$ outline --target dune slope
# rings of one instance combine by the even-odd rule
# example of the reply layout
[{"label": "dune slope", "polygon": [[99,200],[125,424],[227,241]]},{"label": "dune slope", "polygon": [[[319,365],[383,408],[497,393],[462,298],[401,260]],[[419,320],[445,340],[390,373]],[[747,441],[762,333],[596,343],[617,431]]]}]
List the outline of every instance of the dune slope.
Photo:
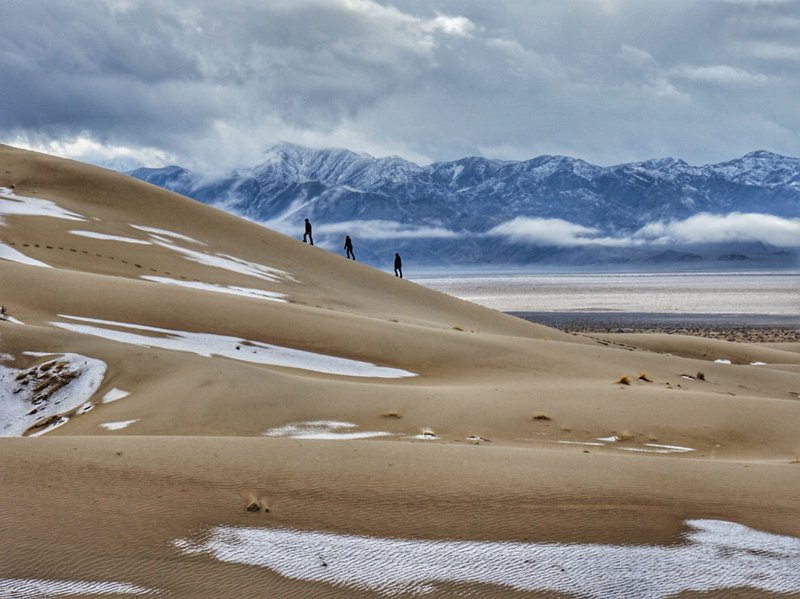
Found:
[{"label": "dune slope", "polygon": [[[672,336],[577,336],[527,322],[443,295],[128,177],[73,162],[0,145],[0,322],[0,538],[8,556],[0,565],[0,596],[165,594],[169,596],[350,596],[478,593],[482,596],[632,596],[666,596],[681,593],[800,593],[800,575],[784,566],[800,554],[796,500],[800,487],[800,354],[794,346],[761,347]],[[599,565],[615,556],[641,565],[623,576]],[[772,546],[772,559],[739,567],[735,560]],[[566,542],[578,562],[556,564]],[[422,558],[454,551],[468,560]],[[536,559],[554,569],[530,574]],[[733,576],[709,575],[724,562]],[[370,550],[386,557],[358,562]],[[705,565],[709,545],[721,548]]]}]

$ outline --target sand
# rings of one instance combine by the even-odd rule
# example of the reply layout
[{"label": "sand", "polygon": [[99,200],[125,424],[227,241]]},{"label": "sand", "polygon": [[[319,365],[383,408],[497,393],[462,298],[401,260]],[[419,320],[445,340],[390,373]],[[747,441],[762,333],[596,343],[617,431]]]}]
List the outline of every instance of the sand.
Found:
[{"label": "sand", "polygon": [[[755,574],[749,578],[717,576],[711,588],[684,572],[657,573],[658,565],[639,576],[655,579],[639,596],[767,596],[770,591],[800,594],[800,576],[783,573],[800,533],[800,352],[797,342],[754,344],[680,335],[557,331],[423,288],[114,172],[0,146],[0,301],[11,319],[0,321],[0,363],[9,372],[23,372],[63,354],[86,356],[107,366],[102,381],[79,406],[34,424],[22,436],[0,438],[0,592],[117,596],[159,591],[164,596],[630,596],[630,583],[608,571],[592,571],[594,559],[579,559],[540,587],[513,587],[511,571],[483,578],[459,575],[451,559],[423,576],[427,579],[404,587],[396,573],[369,583],[354,579],[338,554],[300,556],[309,537],[295,531],[339,536],[319,539],[365,538],[357,552],[398,540],[463,542],[495,560],[496,543],[520,543],[521,551],[627,547],[634,553],[690,545],[693,521],[742,527],[741,537],[789,548],[775,553],[773,587]],[[216,531],[254,529],[301,539],[300,549],[241,547],[242,556],[264,552],[285,566],[253,565],[253,560],[225,560],[203,545]],[[748,544],[719,552],[721,568]],[[608,575],[605,591],[580,584]],[[403,568],[403,557],[370,568]],[[28,396],[11,388],[0,401]],[[54,417],[69,419],[41,435]]]}]

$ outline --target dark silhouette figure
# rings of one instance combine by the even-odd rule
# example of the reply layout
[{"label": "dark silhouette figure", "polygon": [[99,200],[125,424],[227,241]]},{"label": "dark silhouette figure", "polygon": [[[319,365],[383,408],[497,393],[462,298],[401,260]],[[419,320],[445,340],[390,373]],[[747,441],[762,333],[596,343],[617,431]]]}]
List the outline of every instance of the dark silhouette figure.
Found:
[{"label": "dark silhouette figure", "polygon": [[403,278],[402,269],[402,261],[399,253],[396,252],[394,262],[394,272],[396,277]]},{"label": "dark silhouette figure", "polygon": [[304,244],[308,240],[313,247],[314,244],[312,234],[312,225],[307,217],[305,220],[305,230],[303,238]]},{"label": "dark silhouette figure", "polygon": [[350,236],[346,236],[345,239],[344,248],[347,253],[347,258],[354,260],[356,259],[353,250],[352,240],[351,240]]}]

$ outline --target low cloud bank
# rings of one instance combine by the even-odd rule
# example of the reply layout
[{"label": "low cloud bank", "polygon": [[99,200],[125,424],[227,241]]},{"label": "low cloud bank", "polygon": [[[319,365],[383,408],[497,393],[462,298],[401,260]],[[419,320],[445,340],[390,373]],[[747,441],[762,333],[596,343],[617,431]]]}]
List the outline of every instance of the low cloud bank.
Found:
[{"label": "low cloud bank", "polygon": [[363,239],[401,239],[424,238],[456,238],[460,234],[442,227],[422,226],[417,226],[405,224],[396,221],[380,220],[365,220],[363,221],[351,221],[326,224],[315,227],[315,231],[321,234],[334,234],[349,235]]},{"label": "low cloud bank", "polygon": [[634,234],[634,238],[657,244],[684,244],[759,241],[782,247],[800,247],[800,218],[784,218],[767,214],[734,212],[726,215],[716,215],[708,213],[701,213],[680,221],[657,222],[646,225]]},{"label": "low cloud bank", "polygon": [[659,221],[645,225],[629,236],[609,236],[597,228],[584,226],[560,219],[554,219],[519,217],[496,226],[488,231],[486,235],[505,237],[516,242],[553,246],[569,246],[600,245],[613,247],[659,245],[683,245],[730,242],[762,242],[781,247],[800,247],[800,218],[784,218],[767,214],[735,212],[723,215],[701,213],[683,220]]}]

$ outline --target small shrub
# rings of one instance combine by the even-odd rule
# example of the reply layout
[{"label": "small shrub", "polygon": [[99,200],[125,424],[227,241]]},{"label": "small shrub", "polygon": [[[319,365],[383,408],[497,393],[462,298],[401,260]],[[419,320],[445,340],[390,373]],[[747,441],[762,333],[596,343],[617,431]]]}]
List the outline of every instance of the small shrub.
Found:
[{"label": "small shrub", "polygon": [[698,371],[695,378],[698,380],[704,381],[706,380],[705,377],[704,373],[700,371]]},{"label": "small shrub", "polygon": [[394,418],[399,419],[403,417],[400,413],[396,412],[392,411],[394,412],[389,412],[382,414],[382,417],[387,418]]},{"label": "small shrub", "polygon": [[626,385],[630,385],[631,381],[629,377],[625,375],[623,375],[615,382],[618,384]]},{"label": "small shrub", "polygon": [[648,377],[647,373],[643,372],[639,374],[638,379],[639,380],[646,382],[654,382]]},{"label": "small shrub", "polygon": [[537,413],[531,417],[532,422],[533,421],[549,421],[553,419],[546,414],[542,413]]}]

